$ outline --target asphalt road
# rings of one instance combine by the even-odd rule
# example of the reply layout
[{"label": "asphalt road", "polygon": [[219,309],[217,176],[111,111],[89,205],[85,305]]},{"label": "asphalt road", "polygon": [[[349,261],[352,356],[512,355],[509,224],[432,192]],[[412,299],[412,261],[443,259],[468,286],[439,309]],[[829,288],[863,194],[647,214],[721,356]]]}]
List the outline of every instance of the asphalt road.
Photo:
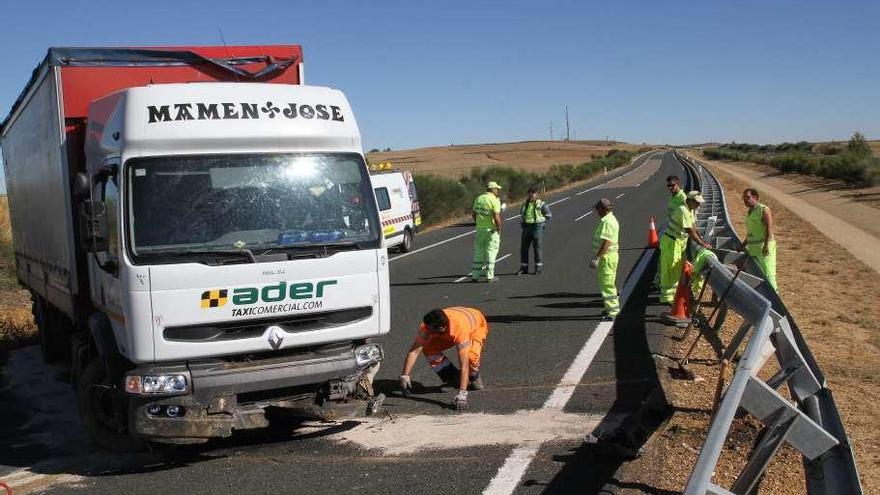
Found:
[{"label": "asphalt road", "polygon": [[[595,217],[591,207],[601,196],[612,200],[621,225],[619,289],[645,251],[636,249],[645,245],[649,216],[662,220],[667,199],[664,176],[685,173],[670,152],[649,156],[637,167],[616,171],[600,181],[545,197],[554,212],[545,236],[545,273],[518,277],[520,229],[516,211],[507,210],[496,274],[502,279],[494,284],[467,282],[473,247],[472,224],[456,225],[418,236],[416,252],[391,256],[392,330],[384,342],[386,357],[375,386],[388,395],[385,413],[367,423],[350,421],[329,427],[310,427],[237,437],[205,446],[133,456],[108,455],[89,448],[74,418],[46,428],[47,421],[14,421],[17,429],[0,429],[0,438],[8,447],[0,456],[0,479],[18,487],[16,493],[33,489],[56,493],[154,493],[172,490],[187,493],[245,492],[250,493],[482,493],[597,492],[614,484],[610,479],[620,462],[593,452],[583,443],[587,433],[609,431],[632,415],[654,385],[642,314],[652,270],[630,284],[632,295],[622,315],[612,324],[599,322],[602,305],[593,271],[588,268]],[[491,323],[481,367],[486,390],[472,392],[467,416],[447,408],[455,391],[440,388],[439,381],[421,358],[412,376],[418,393],[406,398],[396,393],[397,377],[422,315],[431,308],[455,305],[479,307]],[[0,405],[6,418],[20,414],[20,407],[0,389]],[[46,411],[50,417],[75,415],[72,402],[68,411]],[[51,395],[72,401],[72,392],[57,388]]]}]

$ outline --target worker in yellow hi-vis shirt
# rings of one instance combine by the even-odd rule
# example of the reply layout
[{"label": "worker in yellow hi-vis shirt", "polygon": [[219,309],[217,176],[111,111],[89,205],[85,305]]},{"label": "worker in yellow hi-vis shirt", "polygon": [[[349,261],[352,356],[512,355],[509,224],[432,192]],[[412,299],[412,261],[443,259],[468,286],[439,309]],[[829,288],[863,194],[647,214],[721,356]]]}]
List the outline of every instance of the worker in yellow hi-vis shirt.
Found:
[{"label": "worker in yellow hi-vis shirt", "polygon": [[501,202],[499,198],[501,186],[493,180],[487,184],[487,191],[476,198],[473,204],[473,216],[476,226],[476,233],[474,245],[474,253],[471,277],[473,282],[477,282],[485,268],[488,283],[499,280],[494,274],[494,270],[496,259],[500,246],[500,238],[502,227],[501,214]]},{"label": "worker in yellow hi-vis shirt", "polygon": [[[685,205],[686,194],[682,189],[680,183],[680,178],[676,175],[668,175],[665,180],[667,188],[670,194],[667,204],[667,211],[665,221],[665,225],[669,225],[670,219],[680,206]],[[662,269],[657,270],[654,280],[654,286],[662,287],[660,280]],[[668,243],[665,245],[661,242],[659,247],[661,255],[661,261],[663,258],[663,249],[669,247]],[[668,256],[674,253],[667,253]]]},{"label": "worker in yellow hi-vis shirt", "polygon": [[666,230],[660,242],[660,261],[659,265],[660,275],[660,302],[664,304],[671,304],[674,299],[677,287],[685,261],[685,253],[688,238],[708,249],[710,246],[705,242],[697,231],[695,225],[695,210],[705,201],[698,191],[692,191],[687,194],[685,204],[678,207],[672,214],[668,222]]},{"label": "worker in yellow hi-vis shirt", "polygon": [[745,251],[755,260],[762,271],[768,284],[777,291],[776,272],[776,257],[777,253],[772,213],[769,207],[759,202],[759,193],[754,189],[744,189],[743,198],[744,205],[749,208],[746,218],[747,235],[740,247],[740,251]]},{"label": "worker in yellow hi-vis shirt", "polygon": [[594,257],[589,265],[597,271],[597,284],[603,299],[603,319],[610,320],[617,316],[620,311],[619,299],[616,287],[616,276],[619,258],[619,223],[612,211],[612,204],[608,199],[602,198],[594,205],[599,221],[593,236],[593,243]]}]

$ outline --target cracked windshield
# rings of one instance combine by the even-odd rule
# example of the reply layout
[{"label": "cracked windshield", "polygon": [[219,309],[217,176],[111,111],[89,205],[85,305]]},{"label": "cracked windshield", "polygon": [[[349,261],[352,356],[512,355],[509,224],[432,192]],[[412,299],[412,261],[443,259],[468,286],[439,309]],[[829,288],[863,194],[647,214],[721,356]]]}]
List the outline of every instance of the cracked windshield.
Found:
[{"label": "cracked windshield", "polygon": [[367,199],[372,192],[366,171],[358,154],[306,154],[199,156],[140,158],[129,160],[127,166],[132,246],[134,256],[236,250],[260,253],[277,248],[340,246],[359,246],[365,242],[378,242],[377,216]]}]

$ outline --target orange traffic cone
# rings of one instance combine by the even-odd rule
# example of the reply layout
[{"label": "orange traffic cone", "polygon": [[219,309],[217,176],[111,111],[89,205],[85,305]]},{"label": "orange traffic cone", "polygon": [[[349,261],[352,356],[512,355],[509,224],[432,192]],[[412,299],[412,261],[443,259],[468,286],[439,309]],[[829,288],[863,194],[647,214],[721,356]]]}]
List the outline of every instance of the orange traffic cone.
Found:
[{"label": "orange traffic cone", "polygon": [[655,248],[659,246],[659,239],[655,224],[654,217],[651,217],[649,230],[648,237],[648,247]]},{"label": "orange traffic cone", "polygon": [[691,295],[690,290],[690,279],[693,271],[693,267],[689,261],[685,261],[679,283],[678,284],[674,300],[669,312],[664,312],[660,314],[660,318],[664,323],[676,326],[682,328],[688,327],[690,320],[688,313],[688,308]]}]

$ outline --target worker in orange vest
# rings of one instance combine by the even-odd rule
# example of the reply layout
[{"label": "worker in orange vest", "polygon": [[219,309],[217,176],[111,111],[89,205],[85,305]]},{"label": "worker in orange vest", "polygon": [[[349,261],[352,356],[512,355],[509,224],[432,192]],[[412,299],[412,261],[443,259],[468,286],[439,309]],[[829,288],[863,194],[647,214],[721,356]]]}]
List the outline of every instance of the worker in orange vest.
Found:
[{"label": "worker in orange vest", "polygon": [[[484,387],[480,375],[481,355],[489,330],[486,318],[478,309],[466,307],[449,307],[444,309],[433,309],[424,316],[417,335],[406,357],[400,379],[400,386],[404,393],[409,393],[412,387],[410,374],[420,353],[423,353],[430,366],[447,385],[455,386],[459,389],[452,403],[453,408],[460,411],[467,407],[468,390],[479,390]],[[459,356],[460,370],[444,355],[444,350],[455,348]]]}]

